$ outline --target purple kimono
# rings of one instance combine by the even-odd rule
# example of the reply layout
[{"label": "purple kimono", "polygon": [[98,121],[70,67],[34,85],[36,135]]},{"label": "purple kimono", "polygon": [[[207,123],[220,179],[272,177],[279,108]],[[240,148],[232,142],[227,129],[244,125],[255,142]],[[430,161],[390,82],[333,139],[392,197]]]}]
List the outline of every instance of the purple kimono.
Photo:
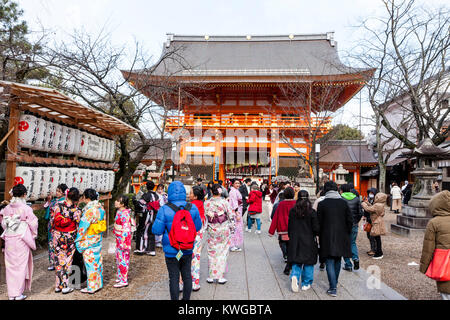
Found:
[{"label": "purple kimono", "polygon": [[235,222],[235,231],[232,236],[231,243],[231,247],[236,247],[240,248],[243,243],[243,221],[242,217],[243,205],[243,201],[242,196],[239,190],[233,187],[231,187],[229,194],[229,199],[228,197],[229,204],[234,213],[236,211]]}]

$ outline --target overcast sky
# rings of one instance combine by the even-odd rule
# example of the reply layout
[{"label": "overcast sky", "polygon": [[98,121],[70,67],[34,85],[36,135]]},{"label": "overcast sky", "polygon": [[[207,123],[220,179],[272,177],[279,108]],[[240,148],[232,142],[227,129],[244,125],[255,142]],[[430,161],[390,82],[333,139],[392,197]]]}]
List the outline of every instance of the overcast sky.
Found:
[{"label": "overcast sky", "polygon": [[[378,15],[383,12],[381,0],[188,0],[127,0],[16,0],[25,12],[24,17],[32,29],[37,30],[39,24],[55,31],[55,38],[64,37],[64,32],[70,32],[75,28],[81,28],[94,33],[104,26],[113,33],[113,42],[119,45],[129,44],[132,49],[135,38],[155,57],[159,57],[167,33],[205,35],[242,35],[323,33],[333,31],[340,51],[348,50],[354,46],[358,35],[355,27],[361,19]],[[345,106],[343,116],[336,120],[340,122],[344,121],[356,126],[358,122],[353,115],[359,114],[359,97],[355,98]],[[449,3],[443,0],[420,0],[432,6]],[[365,114],[371,110],[364,105]]]}]

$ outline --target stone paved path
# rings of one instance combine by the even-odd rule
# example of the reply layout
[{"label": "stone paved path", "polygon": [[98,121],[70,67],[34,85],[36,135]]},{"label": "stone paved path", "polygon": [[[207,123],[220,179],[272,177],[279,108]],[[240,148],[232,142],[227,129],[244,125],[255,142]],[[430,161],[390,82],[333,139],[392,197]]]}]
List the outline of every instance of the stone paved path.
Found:
[{"label": "stone paved path", "polygon": [[[278,244],[277,237],[269,237],[267,231],[270,225],[268,212],[269,208],[265,203],[265,212],[263,216],[262,234],[249,233],[245,232],[244,248],[242,252],[230,253],[228,261],[228,273],[226,277],[229,281],[224,285],[206,283],[208,270],[206,249],[204,246],[201,262],[201,290],[197,292],[192,292],[191,300],[331,300],[335,299],[346,300],[406,300],[404,297],[389,287],[382,283],[379,289],[368,289],[367,283],[374,283],[369,279],[370,275],[363,269],[353,272],[341,271],[338,288],[338,296],[334,298],[327,295],[328,282],[325,270],[321,272],[316,264],[314,276],[314,282],[310,290],[296,293],[291,291],[289,277],[283,274],[285,265],[283,261],[281,251]],[[166,300],[170,299],[167,273],[164,280],[143,286],[139,290],[136,299],[153,300]]]}]

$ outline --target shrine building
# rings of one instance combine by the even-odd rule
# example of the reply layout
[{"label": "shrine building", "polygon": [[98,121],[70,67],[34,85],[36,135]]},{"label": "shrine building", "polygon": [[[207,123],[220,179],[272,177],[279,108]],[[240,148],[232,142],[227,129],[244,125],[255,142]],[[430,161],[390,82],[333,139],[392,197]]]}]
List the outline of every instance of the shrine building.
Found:
[{"label": "shrine building", "polygon": [[[271,179],[291,168],[297,171],[302,158],[309,159],[314,152],[315,140],[330,131],[333,113],[342,107],[359,92],[373,74],[374,69],[357,69],[343,65],[339,58],[333,32],[321,34],[301,34],[262,36],[197,36],[169,34],[162,53],[162,57],[152,69],[132,72],[122,71],[124,77],[136,88],[159,104],[169,108],[165,129],[169,133],[182,138],[178,144],[179,163],[189,165],[192,175],[205,177],[215,181],[236,178]],[[155,95],[155,84],[172,87],[171,94]]]}]

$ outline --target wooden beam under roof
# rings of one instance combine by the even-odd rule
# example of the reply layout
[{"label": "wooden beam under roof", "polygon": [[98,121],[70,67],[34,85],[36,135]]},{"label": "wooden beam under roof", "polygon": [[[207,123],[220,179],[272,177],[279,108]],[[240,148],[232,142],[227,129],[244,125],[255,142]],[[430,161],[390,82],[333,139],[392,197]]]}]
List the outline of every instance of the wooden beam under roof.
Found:
[{"label": "wooden beam under roof", "polygon": [[[0,81],[0,87],[6,88],[3,93],[15,96],[20,99],[21,109],[25,109],[31,112],[35,112],[42,116],[72,125],[78,126],[82,125],[84,129],[96,134],[103,134],[108,137],[116,135],[120,135],[140,131],[110,115],[106,114],[87,106],[81,104],[59,92],[53,89],[43,88],[10,82]],[[87,120],[94,125],[91,128],[82,124]],[[42,111],[42,108],[50,109],[52,111]],[[38,105],[38,107],[30,107],[33,105]]]}]

